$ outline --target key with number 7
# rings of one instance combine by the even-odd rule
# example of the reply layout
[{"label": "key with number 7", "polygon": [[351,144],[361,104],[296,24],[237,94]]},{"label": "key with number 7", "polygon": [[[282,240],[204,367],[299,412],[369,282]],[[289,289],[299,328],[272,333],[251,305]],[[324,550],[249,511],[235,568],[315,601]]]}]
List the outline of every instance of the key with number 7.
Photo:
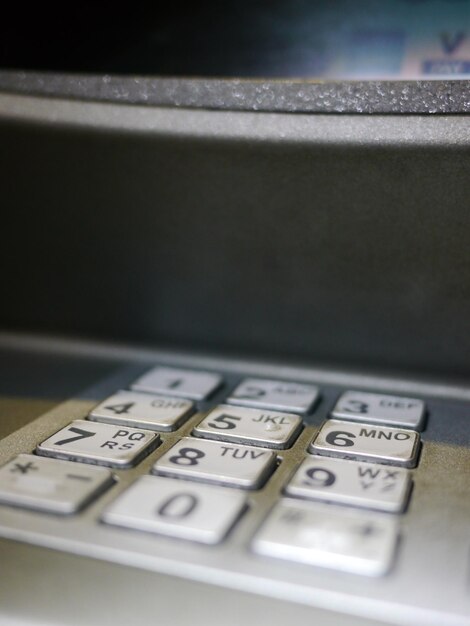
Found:
[{"label": "key with number 7", "polygon": [[159,436],[152,432],[145,430],[99,423],[93,423],[82,420],[76,420],[40,444],[36,450],[37,454],[56,458],[121,468],[131,467],[137,463],[159,444]]}]

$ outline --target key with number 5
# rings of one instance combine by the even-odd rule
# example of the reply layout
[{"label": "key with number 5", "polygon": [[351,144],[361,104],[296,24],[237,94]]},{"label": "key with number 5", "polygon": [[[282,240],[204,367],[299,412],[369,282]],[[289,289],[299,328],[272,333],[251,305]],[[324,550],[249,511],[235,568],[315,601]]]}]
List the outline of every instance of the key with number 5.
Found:
[{"label": "key with number 5", "polygon": [[192,433],[199,437],[236,443],[248,444],[278,449],[284,449],[290,446],[302,429],[302,419],[298,416],[293,414],[224,405],[220,405],[209,413],[197,426]]}]

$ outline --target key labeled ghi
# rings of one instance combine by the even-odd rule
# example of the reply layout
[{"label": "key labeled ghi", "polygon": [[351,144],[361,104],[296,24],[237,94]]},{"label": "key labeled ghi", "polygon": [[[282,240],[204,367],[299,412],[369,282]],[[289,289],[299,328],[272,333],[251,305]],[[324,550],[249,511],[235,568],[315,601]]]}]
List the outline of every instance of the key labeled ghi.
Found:
[{"label": "key labeled ghi", "polygon": [[93,409],[87,418],[92,421],[115,424],[160,431],[174,431],[190,416],[194,403],[186,399],[163,396],[156,396],[144,393],[121,391],[105,400]]},{"label": "key labeled ghi", "polygon": [[107,466],[117,468],[127,468],[136,464],[158,445],[160,440],[158,435],[150,431],[79,420],[75,420],[68,426],[64,428],[40,444],[36,450],[37,454],[66,460],[70,460]]},{"label": "key labeled ghi", "polygon": [[193,434],[199,437],[236,443],[242,443],[277,449],[284,449],[289,447],[300,433],[302,426],[302,420],[300,416],[292,414],[225,405],[219,405],[206,416],[193,430]]},{"label": "key labeled ghi", "polygon": [[362,460],[385,464],[397,465],[407,467],[414,467],[417,462],[420,444],[420,438],[418,432],[402,429],[384,427],[365,423],[349,422],[331,419],[325,422],[311,444],[308,451],[313,454],[337,457],[353,460]]}]

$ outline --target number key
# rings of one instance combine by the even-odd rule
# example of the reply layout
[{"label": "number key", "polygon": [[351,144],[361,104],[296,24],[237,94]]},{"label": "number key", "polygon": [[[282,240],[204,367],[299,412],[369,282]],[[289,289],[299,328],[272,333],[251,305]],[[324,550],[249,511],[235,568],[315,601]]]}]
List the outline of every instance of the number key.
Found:
[{"label": "number key", "polygon": [[309,453],[327,456],[337,456],[353,460],[373,461],[379,463],[401,465],[407,467],[412,467],[416,465],[420,441],[419,434],[413,431],[394,428],[387,428],[364,423],[348,422],[336,420],[328,420],[323,425],[309,448]]},{"label": "number key", "polygon": [[339,399],[332,412],[333,417],[347,420],[374,423],[381,425],[387,425],[421,430],[423,425],[425,410],[424,404],[421,400],[373,393],[346,391]]},{"label": "number key", "polygon": [[269,450],[188,437],[182,439],[157,461],[153,468],[153,473],[158,474],[210,482],[252,489],[259,487],[274,469],[276,462],[276,454]]},{"label": "number key", "polygon": [[104,513],[103,521],[109,524],[210,544],[214,544],[221,541],[233,525],[244,509],[246,502],[245,495],[240,492],[210,485],[194,484],[163,477],[143,476],[127,489]]},{"label": "number key", "polygon": [[263,379],[249,378],[244,380],[232,393],[227,402],[231,404],[240,405],[256,408],[261,408],[298,413],[304,413],[308,411],[317,400],[319,392],[316,386],[285,381],[269,380]]},{"label": "number key", "polygon": [[55,457],[60,459],[91,463],[119,468],[126,468],[134,465],[159,444],[159,436],[149,431],[130,428],[126,428],[80,420],[76,420],[40,444],[36,450],[38,455]]},{"label": "number key", "polygon": [[108,398],[92,410],[88,419],[93,421],[118,424],[134,427],[160,431],[172,431],[178,428],[190,414],[194,403],[185,399],[158,396],[142,393],[122,391]]},{"label": "number key", "polygon": [[212,394],[222,383],[222,378],[217,374],[206,372],[180,369],[163,367],[156,367],[146,373],[134,382],[132,386],[133,390],[160,394],[164,394],[196,400],[203,400]]},{"label": "number key", "polygon": [[389,467],[366,463],[315,456],[304,461],[285,490],[287,495],[375,509],[388,512],[399,512],[404,509],[409,491],[411,482],[409,470],[395,467]]},{"label": "number key", "polygon": [[289,447],[300,432],[303,423],[299,416],[287,413],[268,411],[225,405],[220,405],[206,416],[193,431],[193,434],[200,437],[237,443],[245,443],[269,448],[282,449]]}]

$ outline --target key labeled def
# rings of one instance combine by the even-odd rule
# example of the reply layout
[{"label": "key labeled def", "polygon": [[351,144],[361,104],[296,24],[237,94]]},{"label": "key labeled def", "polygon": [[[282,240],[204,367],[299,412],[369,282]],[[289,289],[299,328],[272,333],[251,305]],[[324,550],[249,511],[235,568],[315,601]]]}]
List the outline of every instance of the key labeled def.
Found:
[{"label": "key labeled def", "polygon": [[115,426],[81,420],[75,420],[71,424],[43,442],[36,449],[37,454],[63,459],[108,466],[118,468],[132,467],[159,444],[159,436],[149,431]]},{"label": "key labeled def", "polygon": [[410,398],[363,392],[347,391],[341,395],[332,412],[332,417],[347,420],[372,423],[421,430],[424,424],[425,412],[425,404],[420,400]]}]

